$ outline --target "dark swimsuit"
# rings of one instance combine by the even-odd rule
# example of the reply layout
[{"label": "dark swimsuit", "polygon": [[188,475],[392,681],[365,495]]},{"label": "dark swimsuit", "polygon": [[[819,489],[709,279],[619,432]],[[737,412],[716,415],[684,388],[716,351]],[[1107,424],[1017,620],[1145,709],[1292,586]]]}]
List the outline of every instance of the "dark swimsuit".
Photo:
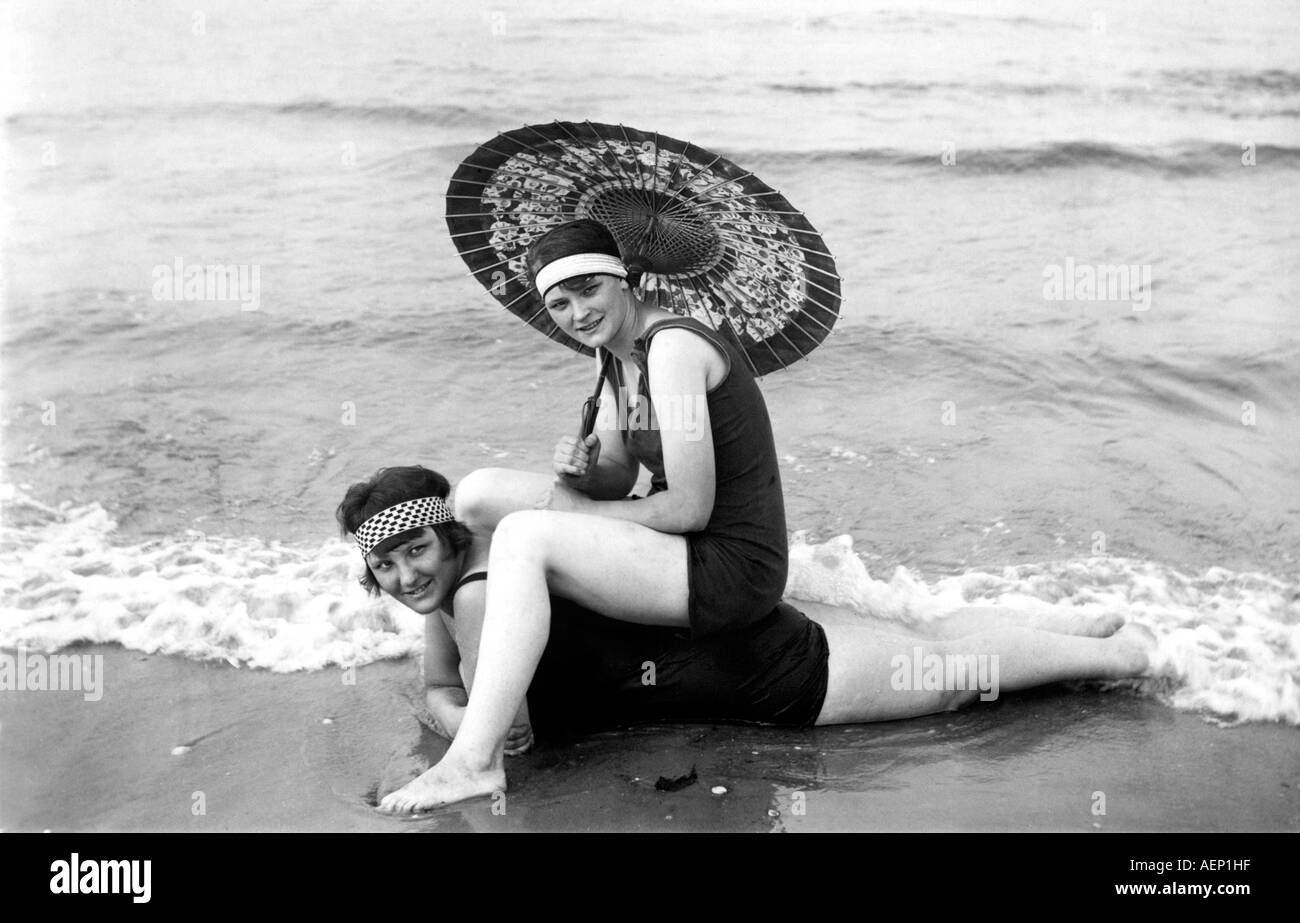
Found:
[{"label": "dark swimsuit", "polygon": [[[723,636],[692,641],[683,630],[622,622],[594,613],[572,602],[553,596],[549,639],[528,692],[529,716],[537,735],[549,738],[565,737],[645,722],[746,723],[801,727],[814,725],[827,691],[829,651],[823,627],[784,602],[764,616]],[[486,579],[486,571],[463,576],[453,593],[468,582]]]},{"label": "dark swimsuit", "polygon": [[455,585],[447,598],[447,610],[448,615],[454,618],[454,600],[456,595],[462,587],[472,582],[483,581],[487,579],[487,571],[476,571],[463,576],[460,579]]},{"label": "dark swimsuit", "polygon": [[[689,318],[672,318],[653,325],[634,343],[633,358],[641,374],[638,394],[641,405],[633,415],[623,405],[626,386],[621,362],[610,362],[609,380],[620,403],[618,417],[626,449],[652,476],[650,495],[667,488],[658,418],[650,402],[647,357],[652,338],[663,330],[679,327],[693,331],[716,347],[728,363],[724,379],[706,394],[714,451],[716,484],[713,509],[704,530],[685,534],[688,545],[688,613],[692,638],[699,639],[745,627],[773,610],[783,595],[788,569],[788,541],[780,476],[769,417],[763,398],[739,348],[699,321]],[[652,420],[648,425],[637,425],[638,420]]]},{"label": "dark swimsuit", "polygon": [[[780,477],[768,414],[761,394],[739,349],[697,320],[676,317],[653,325],[635,344],[633,357],[641,373],[638,416],[617,408],[627,451],[652,473],[651,494],[667,488],[659,430],[629,421],[655,418],[650,404],[647,354],[653,335],[675,326],[689,329],[712,343],[728,362],[725,377],[706,395],[714,449],[716,486],[713,511],[704,529],[687,535],[690,631],[620,622],[553,596],[549,639],[528,694],[530,716],[537,733],[553,737],[651,721],[752,723],[802,727],[814,724],[826,698],[829,650],[822,627],[781,600],[787,575],[788,547]],[[612,362],[609,380],[617,396],[625,383],[620,362]],[[455,588],[487,576],[480,572],[465,576]]]}]

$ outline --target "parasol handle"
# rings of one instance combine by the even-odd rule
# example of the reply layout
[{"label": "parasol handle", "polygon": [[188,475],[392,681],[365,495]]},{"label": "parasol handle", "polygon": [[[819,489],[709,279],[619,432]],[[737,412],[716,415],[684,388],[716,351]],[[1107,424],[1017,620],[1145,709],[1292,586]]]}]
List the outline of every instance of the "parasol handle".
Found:
[{"label": "parasol handle", "polygon": [[579,437],[579,441],[584,441],[593,432],[601,402],[601,394],[604,382],[608,372],[612,358],[612,354],[605,350],[595,387],[590,397],[585,401]]},{"label": "parasol handle", "polygon": [[635,255],[624,260],[628,273],[626,280],[630,287],[634,289],[639,287],[645,273],[653,271],[653,264],[649,257],[641,255]]}]

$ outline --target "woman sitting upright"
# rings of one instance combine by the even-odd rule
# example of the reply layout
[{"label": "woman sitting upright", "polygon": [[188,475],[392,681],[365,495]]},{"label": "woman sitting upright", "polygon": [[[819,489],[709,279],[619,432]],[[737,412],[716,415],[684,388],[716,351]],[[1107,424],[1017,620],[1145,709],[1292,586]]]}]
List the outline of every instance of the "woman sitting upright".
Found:
[{"label": "woman sitting upright", "polygon": [[[614,408],[589,439],[561,442],[554,476],[490,470],[469,475],[456,493],[457,511],[476,534],[492,533],[486,604],[475,687],[458,734],[442,761],[414,783],[422,804],[446,803],[504,787],[503,745],[547,643],[552,593],[609,618],[688,630],[697,640],[742,629],[771,612],[783,594],[788,564],[788,543],[780,478],[770,423],[762,396],[736,343],[701,323],[658,308],[635,291],[612,236],[598,222],[583,220],[556,227],[531,247],[527,264],[546,309],[561,332],[613,359],[603,388],[606,406]],[[652,473],[652,487],[647,498],[628,498],[642,464]]]}]

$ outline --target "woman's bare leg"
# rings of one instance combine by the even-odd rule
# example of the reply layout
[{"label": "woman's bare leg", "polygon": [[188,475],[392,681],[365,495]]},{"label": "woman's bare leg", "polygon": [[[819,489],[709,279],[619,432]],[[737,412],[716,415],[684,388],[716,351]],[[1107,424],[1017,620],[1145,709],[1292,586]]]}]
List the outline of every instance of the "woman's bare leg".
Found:
[{"label": "woman's bare leg", "polygon": [[886,635],[902,635],[930,640],[955,639],[982,633],[1013,628],[1023,628],[1090,637],[1106,637],[1115,633],[1124,624],[1124,617],[1117,615],[1086,615],[1064,607],[1045,607],[1033,611],[989,606],[964,607],[942,617],[927,621],[904,621],[869,616],[843,607],[792,599],[790,603],[814,620],[824,625],[833,624],[864,628]]},{"label": "woman's bare leg", "polygon": [[[1002,691],[1012,691],[1065,680],[1134,678],[1146,670],[1154,639],[1145,629],[1130,624],[1108,638],[1080,637],[1022,628],[1011,628],[972,635],[963,639],[934,641],[904,634],[889,634],[859,626],[823,623],[830,650],[828,690],[817,724],[840,724],[901,719],[955,709],[980,697],[994,697]],[[952,663],[956,674],[945,672],[941,688],[931,688],[932,668]],[[949,682],[953,676],[965,678],[956,683]]]},{"label": "woman's bare leg", "polygon": [[990,606],[970,606],[924,623],[908,624],[908,629],[916,633],[939,639],[955,639],[986,632],[1015,628],[1031,629],[1062,634],[1092,637],[1107,637],[1115,633],[1124,623],[1124,617],[1117,614],[1092,615],[1057,606],[1031,610],[1024,610]]},{"label": "woman's bare leg", "polygon": [[500,468],[476,469],[464,477],[455,487],[454,502],[457,518],[475,532],[491,533],[505,516],[516,511],[539,509],[549,500],[556,481],[555,475]]},{"label": "woman's bare leg", "polygon": [[688,602],[686,543],[684,537],[657,532],[634,523],[588,515],[548,511],[525,511],[506,516],[495,531],[490,553],[486,608],[473,690],[459,731],[440,763],[380,803],[384,811],[407,811],[425,809],[505,789],[503,746],[507,731],[524,698],[549,637],[551,592],[594,610],[623,620],[649,624],[687,626]]}]

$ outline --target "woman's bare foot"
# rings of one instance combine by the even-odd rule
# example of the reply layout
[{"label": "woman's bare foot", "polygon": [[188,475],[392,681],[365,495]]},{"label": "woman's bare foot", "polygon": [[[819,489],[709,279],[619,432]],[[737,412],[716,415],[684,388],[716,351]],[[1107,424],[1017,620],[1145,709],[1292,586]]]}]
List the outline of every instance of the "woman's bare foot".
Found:
[{"label": "woman's bare foot", "polygon": [[1116,613],[1108,613],[1099,615],[1074,612],[1067,610],[1056,609],[1044,614],[1040,623],[1034,627],[1056,633],[1087,637],[1104,638],[1114,635],[1125,623],[1125,617]]},{"label": "woman's bare foot", "polygon": [[1153,632],[1141,625],[1130,620],[1108,639],[1114,645],[1120,662],[1121,678],[1141,676],[1148,673],[1151,667],[1152,656],[1157,649],[1157,640]]},{"label": "woman's bare foot", "polygon": [[1109,613],[1099,615],[1062,607],[1023,610],[998,607],[973,606],[961,608],[943,617],[912,628],[919,634],[940,639],[956,639],[973,634],[1010,628],[1026,628],[1055,633],[1086,637],[1103,638],[1113,635],[1126,622],[1122,615]]},{"label": "woman's bare foot", "polygon": [[386,796],[379,804],[379,810],[389,813],[421,811],[506,790],[505,769],[499,764],[483,769],[473,769],[448,753],[439,763],[398,790]]},{"label": "woman's bare foot", "polygon": [[377,784],[377,793],[381,799],[405,786],[430,768],[428,761],[419,754],[397,749],[390,757]]},{"label": "woman's bare foot", "polygon": [[1107,613],[1093,618],[1091,624],[1097,633],[1090,635],[1096,637],[1110,637],[1119,631],[1126,622],[1125,616],[1117,613]]}]

